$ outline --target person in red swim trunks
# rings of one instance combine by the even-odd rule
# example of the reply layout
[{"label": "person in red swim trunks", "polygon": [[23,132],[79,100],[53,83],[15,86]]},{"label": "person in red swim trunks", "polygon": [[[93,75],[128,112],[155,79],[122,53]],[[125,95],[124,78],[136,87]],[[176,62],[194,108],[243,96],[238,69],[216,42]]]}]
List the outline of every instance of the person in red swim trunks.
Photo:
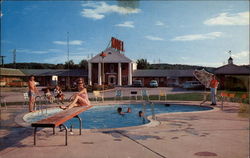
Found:
[{"label": "person in red swim trunks", "polygon": [[211,96],[211,100],[212,104],[210,105],[216,105],[216,95],[219,82],[216,80],[215,75],[214,76],[213,74],[212,79],[210,83]]}]

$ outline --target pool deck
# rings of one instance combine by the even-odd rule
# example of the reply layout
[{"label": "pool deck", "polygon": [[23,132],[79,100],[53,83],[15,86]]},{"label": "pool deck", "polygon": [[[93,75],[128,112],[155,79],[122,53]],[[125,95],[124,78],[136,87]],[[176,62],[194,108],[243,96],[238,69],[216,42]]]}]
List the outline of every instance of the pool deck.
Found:
[{"label": "pool deck", "polygon": [[[9,106],[7,110],[1,110],[1,145],[0,158],[25,158],[29,157],[42,158],[67,158],[71,157],[78,158],[156,158],[200,158],[205,157],[228,158],[249,158],[249,118],[240,117],[238,113],[239,103],[226,103],[223,112],[217,107],[213,110],[208,111],[184,113],[162,114],[156,116],[158,122],[151,126],[141,126],[125,128],[101,130],[83,130],[83,134],[79,137],[77,129],[73,130],[73,133],[69,134],[68,141],[68,146],[64,146],[64,132],[59,132],[59,129],[56,129],[56,135],[53,136],[52,129],[43,129],[37,132],[37,146],[33,146],[33,132],[32,128],[28,128],[22,127],[15,122],[15,117],[25,111],[19,106]],[[199,102],[178,102],[176,103],[192,104],[199,105]],[[105,104],[112,103],[107,101]]]}]

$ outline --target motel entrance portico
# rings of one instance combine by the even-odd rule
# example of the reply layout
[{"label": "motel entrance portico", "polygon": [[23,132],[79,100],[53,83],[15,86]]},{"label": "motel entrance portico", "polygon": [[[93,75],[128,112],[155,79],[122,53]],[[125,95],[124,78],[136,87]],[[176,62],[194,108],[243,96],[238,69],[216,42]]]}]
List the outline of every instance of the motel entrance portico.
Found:
[{"label": "motel entrance portico", "polygon": [[116,85],[120,86],[125,85],[132,85],[132,73],[133,61],[128,58],[118,50],[110,47],[103,51],[104,54],[105,52],[105,57],[102,57],[100,53],[88,61],[88,67],[89,71],[88,78],[89,85],[98,84],[98,85],[102,85],[102,83],[110,85]]}]

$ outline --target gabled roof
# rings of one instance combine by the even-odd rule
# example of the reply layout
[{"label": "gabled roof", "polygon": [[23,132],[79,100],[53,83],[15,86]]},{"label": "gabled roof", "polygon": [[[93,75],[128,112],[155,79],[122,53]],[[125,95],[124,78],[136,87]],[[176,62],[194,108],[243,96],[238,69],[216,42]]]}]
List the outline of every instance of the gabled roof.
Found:
[{"label": "gabled roof", "polygon": [[107,56],[102,59],[102,57],[100,55],[101,53],[98,54],[88,61],[91,63],[97,63],[101,62],[102,64],[102,62],[107,63],[129,63],[133,61],[128,58],[123,54],[113,48],[108,48],[104,51],[103,51]]},{"label": "gabled roof", "polygon": [[195,70],[163,70],[153,69],[149,69],[147,70],[134,70],[133,75],[133,77],[193,77],[193,71]]},{"label": "gabled roof", "polygon": [[70,70],[64,69],[20,69],[22,72],[28,75],[43,76],[72,76],[78,77],[79,76],[88,76],[88,72],[87,70],[75,69],[68,69]]},{"label": "gabled roof", "polygon": [[3,76],[26,76],[23,72],[18,69],[6,68],[0,68],[0,75]]},{"label": "gabled roof", "polygon": [[216,74],[231,75],[250,75],[250,69],[248,68],[246,67],[248,66],[240,66],[232,64],[228,64],[217,68],[214,72]]}]

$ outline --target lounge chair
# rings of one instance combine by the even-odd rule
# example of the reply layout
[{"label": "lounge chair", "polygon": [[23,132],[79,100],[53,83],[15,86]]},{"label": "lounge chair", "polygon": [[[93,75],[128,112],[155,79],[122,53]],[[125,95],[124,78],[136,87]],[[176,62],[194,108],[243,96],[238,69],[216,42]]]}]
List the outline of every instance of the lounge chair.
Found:
[{"label": "lounge chair", "polygon": [[163,96],[165,102],[167,99],[167,95],[166,91],[162,90],[160,90],[159,93],[159,102]]},{"label": "lounge chair", "polygon": [[115,100],[116,102],[119,97],[121,101],[122,99],[122,91],[120,90],[116,90],[115,93]]},{"label": "lounge chair", "polygon": [[93,94],[97,103],[99,97],[100,99],[101,97],[101,101],[104,101],[104,97],[103,96],[100,92],[101,91],[93,91]]},{"label": "lounge chair", "polygon": [[23,109],[26,105],[27,107],[29,103],[29,97],[27,92],[23,93],[24,100],[23,105]]},{"label": "lounge chair", "polygon": [[4,105],[6,110],[7,110],[6,101],[4,96],[0,96],[1,104],[0,106],[2,107],[2,103]]},{"label": "lounge chair", "polygon": [[130,90],[130,100],[132,100],[132,97],[135,97],[135,101],[136,99],[137,101],[138,93],[136,90],[132,90],[131,92]]},{"label": "lounge chair", "polygon": [[146,100],[149,101],[149,98],[148,91],[144,89],[141,90],[142,100]]}]

